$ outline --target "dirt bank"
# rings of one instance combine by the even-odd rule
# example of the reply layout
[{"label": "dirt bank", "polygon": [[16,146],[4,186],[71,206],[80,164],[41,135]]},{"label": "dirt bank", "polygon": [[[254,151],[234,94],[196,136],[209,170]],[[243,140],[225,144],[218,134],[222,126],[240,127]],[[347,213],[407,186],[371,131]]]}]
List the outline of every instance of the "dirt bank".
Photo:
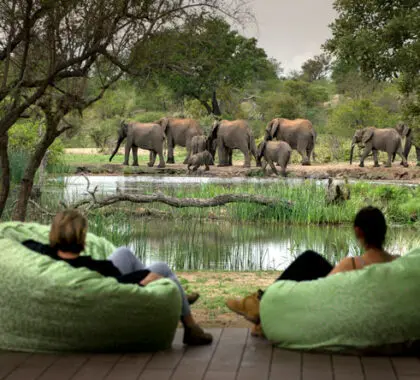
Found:
[{"label": "dirt bank", "polygon": [[[416,167],[414,163],[410,163],[410,168],[405,168],[395,164],[392,168],[387,168],[383,167],[375,168],[369,165],[364,168],[360,168],[356,165],[351,165],[344,163],[335,163],[331,164],[314,164],[310,167],[298,165],[290,165],[288,169],[289,177],[314,179],[341,178],[346,177],[350,179],[389,181],[402,181],[407,183],[420,184],[420,167]],[[126,167],[116,164],[107,164],[85,165],[73,166],[74,173],[81,173],[109,175],[169,175],[181,176],[189,175],[193,176],[198,175],[212,177],[258,177],[263,176],[260,168],[241,168],[241,162],[235,162],[233,167],[212,167],[208,173],[200,170],[196,173],[188,173],[186,166],[181,164],[169,165],[165,168],[161,169],[156,167],[150,169],[146,166],[132,167]]]}]

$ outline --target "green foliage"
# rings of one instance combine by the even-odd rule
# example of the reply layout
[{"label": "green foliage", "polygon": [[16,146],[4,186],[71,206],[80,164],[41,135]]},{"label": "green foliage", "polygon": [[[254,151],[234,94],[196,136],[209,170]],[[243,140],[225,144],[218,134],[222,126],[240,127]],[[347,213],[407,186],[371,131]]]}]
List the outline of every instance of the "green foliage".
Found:
[{"label": "green foliage", "polygon": [[325,78],[328,73],[330,69],[331,58],[327,54],[322,54],[310,59],[305,62],[302,66],[302,76],[301,74],[302,79],[311,82]]},{"label": "green foliage", "polygon": [[[161,83],[171,89],[178,98],[183,99],[184,97],[198,100],[208,113],[215,112],[215,105],[211,103],[213,94],[218,92],[222,87],[237,88],[252,80],[275,78],[278,68],[268,58],[264,50],[257,47],[257,40],[245,38],[231,28],[225,20],[218,18],[207,20],[196,18],[181,26],[169,29],[137,45],[132,54],[137,65],[137,69],[148,73]],[[150,56],[155,58],[151,65]]]},{"label": "green foliage", "polygon": [[335,135],[351,137],[355,130],[363,126],[374,126],[380,128],[396,126],[400,118],[400,114],[393,114],[388,112],[386,108],[376,105],[372,100],[366,99],[360,100],[350,100],[337,106],[330,111],[327,128],[326,131]]},{"label": "green foliage", "polygon": [[406,118],[420,135],[420,124],[418,120],[420,116],[420,34],[420,9],[417,1],[391,0],[385,2],[374,0],[363,0],[363,5],[355,6],[354,2],[346,0],[336,0],[334,4],[338,17],[331,27],[333,36],[325,45],[326,49],[335,55],[339,62],[343,65],[356,67],[365,77],[381,81],[391,81],[399,78],[398,83],[400,91],[406,97],[405,106]]},{"label": "green foliage", "polygon": [[278,117],[293,119],[300,117],[303,113],[303,106],[298,97],[292,95],[288,93],[280,93],[270,92],[265,95],[260,104],[261,110],[266,120]]},{"label": "green foliage", "polygon": [[11,177],[11,184],[19,184],[22,180],[25,172],[26,164],[30,158],[30,152],[23,150],[12,149],[14,150],[9,151],[9,161]]},{"label": "green foliage", "polygon": [[[9,130],[9,150],[13,152],[25,152],[25,155],[29,158],[34,151],[38,142],[39,142],[45,132],[45,125],[41,122],[28,119],[17,123]],[[64,152],[64,145],[60,139],[56,139],[52,145],[48,148],[48,163],[53,164],[59,162]],[[16,153],[19,155],[22,153]],[[24,161],[26,164],[27,160]]]}]

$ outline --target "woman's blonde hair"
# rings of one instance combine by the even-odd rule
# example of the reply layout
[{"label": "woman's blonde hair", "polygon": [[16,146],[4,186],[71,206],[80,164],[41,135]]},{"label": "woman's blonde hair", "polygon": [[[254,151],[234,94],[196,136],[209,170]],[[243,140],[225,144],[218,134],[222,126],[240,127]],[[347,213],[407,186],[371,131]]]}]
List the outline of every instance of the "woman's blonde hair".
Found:
[{"label": "woman's blonde hair", "polygon": [[65,210],[65,211],[58,213],[54,218],[51,228],[49,238],[51,247],[64,252],[79,253],[85,249],[85,244],[88,224],[86,219],[82,214],[75,210]]}]

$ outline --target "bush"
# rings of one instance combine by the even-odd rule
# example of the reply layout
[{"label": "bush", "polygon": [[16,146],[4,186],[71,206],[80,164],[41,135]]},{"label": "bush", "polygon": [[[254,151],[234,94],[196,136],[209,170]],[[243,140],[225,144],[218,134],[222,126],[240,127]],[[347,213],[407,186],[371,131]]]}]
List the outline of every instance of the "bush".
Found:
[{"label": "bush", "polygon": [[298,98],[286,93],[274,93],[270,92],[263,97],[260,104],[261,110],[266,120],[270,120],[274,118],[279,117],[291,119],[295,119],[301,117],[304,111],[303,105],[301,103]]},{"label": "bush", "polygon": [[351,137],[356,129],[362,126],[374,126],[380,128],[395,126],[400,118],[400,114],[391,114],[385,109],[376,105],[370,99],[363,99],[361,100],[351,100],[344,103],[331,110],[326,128],[327,132],[335,135]]},{"label": "bush", "polygon": [[[22,162],[26,163],[30,156],[34,151],[44,132],[45,134],[45,126],[42,122],[27,120],[16,123],[9,131],[9,149],[12,155],[15,154],[17,159],[23,154],[28,158]],[[48,164],[54,164],[60,161],[62,156],[64,153],[64,144],[60,139],[56,139],[52,145],[48,149]]]},{"label": "bush", "polygon": [[132,118],[135,121],[143,123],[151,123],[156,121],[164,117],[168,116],[168,115],[162,112],[142,112],[134,115]]}]

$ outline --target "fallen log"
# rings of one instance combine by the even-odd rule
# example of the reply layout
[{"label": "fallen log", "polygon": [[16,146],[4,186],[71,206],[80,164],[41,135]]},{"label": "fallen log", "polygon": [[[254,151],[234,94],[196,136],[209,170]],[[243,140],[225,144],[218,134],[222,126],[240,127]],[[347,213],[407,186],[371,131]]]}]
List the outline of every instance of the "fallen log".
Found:
[{"label": "fallen log", "polygon": [[70,208],[86,208],[87,212],[104,207],[113,205],[119,202],[130,202],[139,204],[158,203],[162,203],[177,208],[185,208],[190,207],[205,208],[221,206],[232,203],[253,203],[266,206],[276,206],[281,204],[289,208],[294,204],[290,201],[257,195],[241,194],[225,194],[210,198],[179,198],[168,196],[162,193],[157,193],[149,195],[135,195],[124,193],[120,193],[115,195],[99,198],[93,194],[91,199],[84,199],[68,206]]}]

